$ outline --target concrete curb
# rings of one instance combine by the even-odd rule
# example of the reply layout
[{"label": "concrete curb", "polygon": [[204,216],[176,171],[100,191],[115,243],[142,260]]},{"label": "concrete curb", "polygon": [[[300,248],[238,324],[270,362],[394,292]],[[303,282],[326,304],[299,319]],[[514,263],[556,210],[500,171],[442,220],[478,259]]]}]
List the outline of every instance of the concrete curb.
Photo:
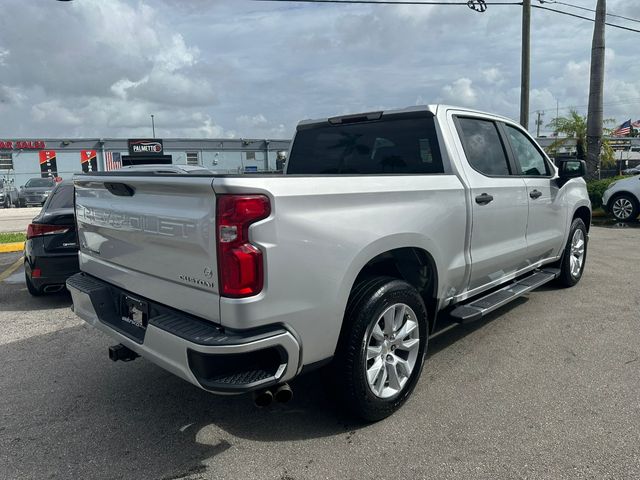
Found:
[{"label": "concrete curb", "polygon": [[8,243],[0,244],[0,253],[8,253],[22,251],[24,248],[24,243],[26,242],[15,242],[13,243]]}]

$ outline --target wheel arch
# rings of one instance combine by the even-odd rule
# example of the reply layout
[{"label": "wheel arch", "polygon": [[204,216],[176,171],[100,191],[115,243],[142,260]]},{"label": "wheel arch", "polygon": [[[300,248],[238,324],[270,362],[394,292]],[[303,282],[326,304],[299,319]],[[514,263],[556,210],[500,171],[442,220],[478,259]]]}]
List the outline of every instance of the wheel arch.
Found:
[{"label": "wheel arch", "polygon": [[588,207],[583,205],[579,207],[575,210],[573,214],[572,221],[577,218],[582,219],[585,225],[588,233],[591,225],[591,219],[592,215],[591,211]]},{"label": "wheel arch", "polygon": [[438,301],[441,276],[438,269],[439,261],[439,250],[425,238],[409,235],[396,238],[390,237],[380,239],[364,249],[352,263],[348,269],[341,290],[344,294],[344,298],[340,302],[343,319],[350,296],[354,288],[362,279],[373,276],[387,276],[403,280],[415,287],[420,293],[427,309],[430,330],[434,328],[436,315],[438,308]]}]

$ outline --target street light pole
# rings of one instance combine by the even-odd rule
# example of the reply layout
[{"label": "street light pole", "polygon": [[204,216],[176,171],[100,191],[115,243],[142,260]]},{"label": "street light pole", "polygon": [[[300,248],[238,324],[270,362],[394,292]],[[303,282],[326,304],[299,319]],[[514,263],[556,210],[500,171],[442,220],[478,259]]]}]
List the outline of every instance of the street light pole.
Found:
[{"label": "street light pole", "polygon": [[530,78],[530,34],[531,12],[531,0],[523,0],[522,23],[522,42],[521,75],[520,117],[520,124],[528,130],[529,118],[529,100]]},{"label": "street light pole", "polygon": [[154,116],[153,114],[149,115],[151,116],[152,130],[153,137],[155,140],[155,131]]}]

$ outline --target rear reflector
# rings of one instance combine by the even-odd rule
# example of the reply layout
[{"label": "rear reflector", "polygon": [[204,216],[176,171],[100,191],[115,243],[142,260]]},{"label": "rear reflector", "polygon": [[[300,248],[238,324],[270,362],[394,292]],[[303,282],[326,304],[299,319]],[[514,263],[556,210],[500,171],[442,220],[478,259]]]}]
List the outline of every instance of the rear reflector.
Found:
[{"label": "rear reflector", "polygon": [[261,195],[219,195],[217,199],[217,236],[220,295],[234,298],[245,297],[255,295],[262,290],[264,281],[263,254],[256,246],[250,243],[248,231],[250,225],[269,216],[270,212],[270,203],[268,197]]},{"label": "rear reflector", "polygon": [[35,269],[32,269],[32,273],[31,274],[32,278],[40,278],[41,276],[41,269],[37,268],[33,268]]},{"label": "rear reflector", "polygon": [[54,225],[38,224],[32,224],[28,225],[27,232],[27,239],[30,239],[34,237],[45,235],[61,234],[66,233],[71,229],[67,226]]}]

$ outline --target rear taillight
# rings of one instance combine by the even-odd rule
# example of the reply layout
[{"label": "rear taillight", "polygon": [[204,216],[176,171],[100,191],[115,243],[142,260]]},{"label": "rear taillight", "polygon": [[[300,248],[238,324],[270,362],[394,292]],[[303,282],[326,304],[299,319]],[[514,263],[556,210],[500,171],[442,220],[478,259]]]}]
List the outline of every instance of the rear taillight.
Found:
[{"label": "rear taillight", "polygon": [[66,233],[71,229],[67,226],[39,224],[32,224],[28,225],[27,232],[27,239],[30,239],[34,237],[45,235],[61,234]]},{"label": "rear taillight", "polygon": [[255,295],[262,290],[264,281],[262,252],[250,242],[248,233],[250,225],[269,216],[271,210],[269,199],[263,195],[219,195],[217,199],[217,216],[216,220],[217,228],[218,266],[220,289],[221,296],[238,298]]}]

